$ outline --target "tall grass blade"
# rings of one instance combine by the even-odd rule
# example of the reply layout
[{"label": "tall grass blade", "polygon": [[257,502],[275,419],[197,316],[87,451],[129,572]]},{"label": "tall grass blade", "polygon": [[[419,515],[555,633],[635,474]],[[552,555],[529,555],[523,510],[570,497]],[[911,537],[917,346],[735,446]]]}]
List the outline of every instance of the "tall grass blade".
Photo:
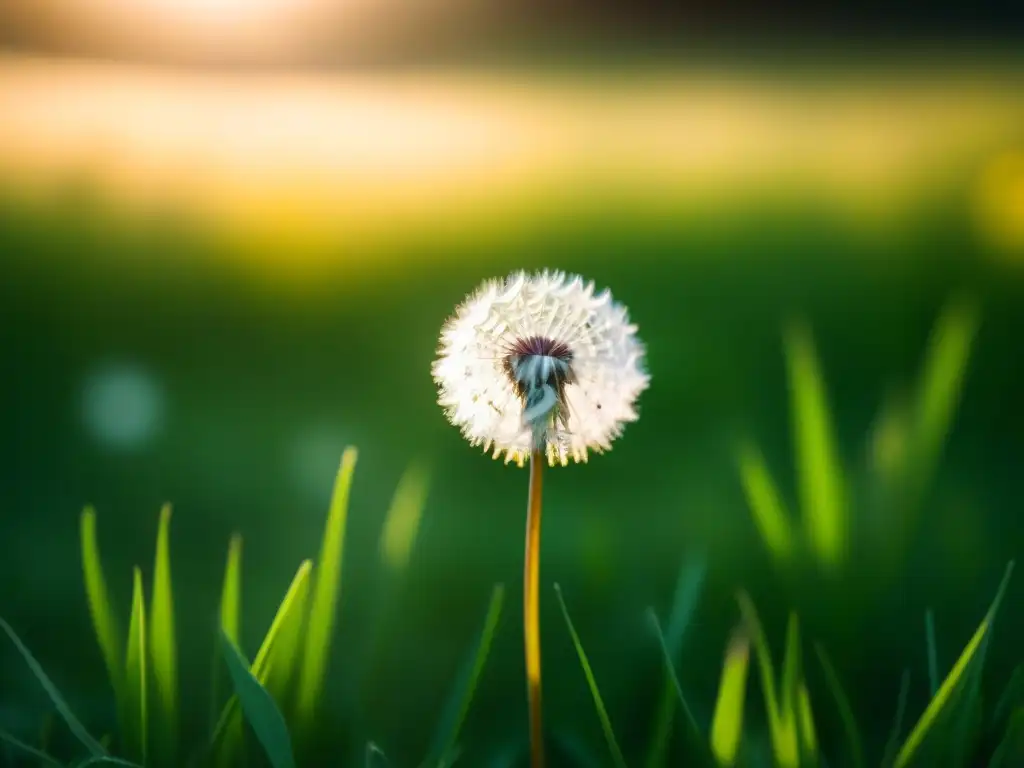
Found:
[{"label": "tall grass blade", "polygon": [[791,559],[796,549],[796,543],[789,515],[760,450],[751,443],[744,443],[739,448],[737,459],[741,483],[752,518],[768,551],[778,562],[785,563]]},{"label": "tall grass blade", "polygon": [[953,696],[965,672],[977,653],[993,622],[1013,571],[1014,564],[1012,560],[1008,565],[995,597],[987,613],[958,659],[896,756],[893,768],[903,768],[909,764]]},{"label": "tall grass blade", "polygon": [[741,743],[750,653],[750,639],[745,629],[741,627],[733,635],[728,645],[722,669],[710,732],[711,751],[718,765],[729,768],[735,764]]},{"label": "tall grass blade", "polygon": [[38,662],[11,627],[4,619],[0,618],[0,627],[12,642],[34,675],[46,692],[54,706],[73,734],[92,756],[106,756],[107,752],[105,748],[89,734],[86,729],[73,713],[56,687]]},{"label": "tall grass blade", "polygon": [[[703,736],[685,696],[675,668],[675,664],[655,612],[652,607],[647,612],[647,618],[659,643],[668,676],[683,712],[695,744],[699,745],[701,754],[705,752],[707,746],[704,742]],[[705,754],[703,762],[710,762],[711,754]]]},{"label": "tall grass blade", "polygon": [[810,331],[802,324],[794,323],[785,331],[784,342],[791,401],[791,417],[802,515],[809,544],[821,564],[831,567],[840,564],[844,557],[847,531],[846,509],[843,472],[826,395],[826,390]]},{"label": "tall grass blade", "polygon": [[816,729],[814,723],[813,710],[808,689],[802,681],[798,687],[796,694],[795,713],[800,739],[802,759],[810,766],[821,762],[818,755],[818,742]]},{"label": "tall grass blade", "polygon": [[63,764],[49,755],[44,751],[26,743],[5,730],[0,729],[0,741],[4,742],[12,747],[16,750],[34,758],[39,761],[40,765],[49,768],[64,768]]},{"label": "tall grass blade", "polygon": [[774,758],[778,768],[799,768],[799,746],[795,723],[792,717],[792,711],[779,696],[771,654],[764,631],[752,601],[746,593],[742,591],[737,595],[741,613],[753,643],[758,664],[767,714]]},{"label": "tall grass blade", "polygon": [[308,601],[310,579],[304,579],[297,587],[292,598],[292,604],[285,618],[282,622],[271,651],[265,676],[265,685],[279,703],[284,702],[288,694],[302,649],[303,632],[306,626],[307,614],[306,608]]},{"label": "tall grass blade", "polygon": [[[219,605],[219,629],[238,645],[241,614],[241,579],[242,539],[237,533],[230,538]],[[218,688],[222,666],[220,662],[221,656],[219,650],[214,656],[211,697],[212,706],[211,713],[211,727],[215,722],[215,716],[219,706]]]},{"label": "tall grass blade", "polygon": [[124,676],[121,631],[109,595],[103,570],[96,532],[96,513],[93,507],[87,505],[80,516],[80,536],[84,584],[92,622],[119,710],[124,707]]},{"label": "tall grass blade", "polygon": [[855,768],[866,768],[860,731],[849,699],[838,675],[830,659],[823,646],[817,643],[814,647],[828,687],[834,699],[842,722],[847,744],[847,753],[852,763]]},{"label": "tall grass blade", "polygon": [[131,725],[128,736],[131,740],[135,753],[144,765],[147,761],[148,745],[148,702],[147,683],[146,622],[143,583],[141,571],[137,566],[133,571],[132,609],[130,617],[125,668],[126,690]]},{"label": "tall grass blade", "polygon": [[930,696],[934,697],[938,691],[939,683],[937,653],[937,646],[934,619],[934,615],[930,607],[925,614],[926,646]]},{"label": "tall grass blade", "polygon": [[335,611],[339,590],[350,489],[358,454],[354,447],[344,450],[334,487],[313,586],[297,698],[297,714],[300,727],[309,727],[324,685],[328,655],[334,625]]},{"label": "tall grass blade", "polygon": [[295,761],[290,737],[284,718],[270,695],[250,670],[250,666],[236,645],[222,632],[220,636],[224,656],[235,691],[247,720],[269,760],[273,768],[295,768]]},{"label": "tall grass blade", "polygon": [[592,670],[578,635],[574,627],[564,600],[560,586],[556,584],[555,590],[563,616],[576,651],[597,711],[609,750],[612,754],[613,761],[618,768],[625,768],[626,764],[612,727],[609,717]]},{"label": "tall grass blade", "polygon": [[394,572],[401,572],[407,567],[418,533],[429,489],[428,474],[422,466],[413,463],[401,477],[386,515],[379,543],[380,554],[385,566]]},{"label": "tall grass blade", "polygon": [[[680,570],[673,596],[667,627],[667,635],[663,638],[670,660],[677,659],[682,649],[683,639],[698,604],[706,572],[706,564],[703,558],[698,558],[686,563]],[[670,670],[666,667],[665,680],[658,707],[655,727],[648,753],[647,768],[659,768],[664,765],[671,735],[676,706],[676,696]],[[660,635],[660,627],[655,627]]]},{"label": "tall grass blade", "polygon": [[504,585],[498,584],[493,588],[481,632],[472,652],[467,658],[453,688],[437,725],[432,746],[428,753],[427,764],[434,765],[453,753],[456,747],[459,735],[489,653],[502,611],[505,591]]},{"label": "tall grass blade", "polygon": [[159,745],[161,753],[168,758],[172,757],[171,751],[177,743],[177,653],[173,593],[170,560],[169,532],[172,509],[171,504],[164,504],[160,513],[155,559],[148,633],[152,663],[153,682],[162,726]]},{"label": "tall grass blade", "polygon": [[970,751],[980,731],[982,721],[981,692],[982,672],[992,636],[991,627],[981,642],[975,658],[966,671],[963,689],[963,702],[959,706],[959,714],[953,726],[951,754],[954,765],[966,765]]},{"label": "tall grass blade", "polygon": [[907,698],[909,694],[910,670],[905,670],[901,676],[901,684],[891,733],[883,755],[882,768],[887,768],[892,765],[899,745],[899,741],[903,731],[903,723],[905,716]]},{"label": "tall grass blade", "polygon": [[914,405],[911,436],[912,454],[918,463],[922,482],[927,482],[941,453],[958,405],[974,340],[980,325],[980,312],[975,303],[965,297],[957,297],[947,305],[934,326],[919,380]]},{"label": "tall grass blade", "polygon": [[[273,619],[249,671],[261,685],[265,684],[268,671],[271,654],[279,634],[295,607],[297,597],[305,588],[313,563],[307,559],[300,566]],[[236,732],[232,719],[239,717],[237,695],[230,697],[222,710],[211,738],[211,748],[216,749],[219,745],[221,758],[227,761],[239,744],[228,740]]]},{"label": "tall grass blade", "polygon": [[[236,645],[240,642],[239,637],[241,614],[241,569],[243,546],[241,535],[233,534],[229,541],[227,556],[219,606],[219,629]],[[222,671],[222,656],[219,639],[213,657],[213,664],[211,676],[211,694],[210,727],[215,729],[217,722],[217,714],[221,707],[219,689]],[[229,727],[231,731],[225,736],[225,744],[236,745],[242,741],[242,724],[240,719],[235,718]],[[221,759],[226,762],[229,756],[225,755]]]}]

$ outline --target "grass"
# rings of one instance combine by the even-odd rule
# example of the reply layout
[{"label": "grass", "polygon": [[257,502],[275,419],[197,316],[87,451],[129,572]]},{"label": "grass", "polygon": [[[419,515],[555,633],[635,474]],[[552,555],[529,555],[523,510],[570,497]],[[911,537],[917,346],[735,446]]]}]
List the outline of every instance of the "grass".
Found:
[{"label": "grass", "polygon": [[782,333],[789,392],[796,475],[802,529],[799,533],[786,506],[785,497],[756,444],[748,439],[737,447],[737,470],[752,518],[767,551],[779,566],[790,567],[798,555],[806,555],[820,569],[835,573],[849,562],[852,546],[876,546],[876,542],[855,540],[851,498],[869,496],[865,491],[877,486],[899,527],[899,535],[889,536],[888,562],[897,562],[904,553],[900,548],[911,538],[927,486],[936,471],[956,412],[981,318],[976,302],[964,296],[950,300],[934,325],[916,385],[907,407],[885,405],[876,420],[888,446],[875,451],[865,468],[869,486],[851,494],[850,477],[858,474],[843,464],[825,383],[810,329],[801,322],[792,322]]},{"label": "grass", "polygon": [[[737,593],[739,620],[726,645],[709,721],[696,716],[678,671],[684,638],[696,612],[705,577],[705,563],[696,557],[683,565],[672,600],[666,633],[652,608],[647,614],[666,675],[645,754],[634,759],[618,736],[592,666],[560,588],[554,588],[612,763],[620,768],[642,762],[650,768],[669,765],[677,712],[683,714],[681,750],[692,765],[723,768],[769,765],[785,768],[843,765],[906,768],[940,764],[1009,768],[1024,752],[1024,668],[1019,666],[992,708],[983,707],[982,675],[995,621],[1014,568],[1010,562],[986,614],[942,680],[935,614],[926,611],[923,635],[930,701],[904,736],[910,677],[902,676],[892,727],[881,753],[874,755],[832,658],[821,643],[813,643],[816,665],[805,664],[800,618],[791,611],[779,668],[753,600],[744,590]],[[230,766],[246,759],[245,745],[250,733],[273,768],[293,768],[323,720],[322,705],[340,595],[349,499],[358,455],[348,448],[337,473],[318,558],[301,563],[251,663],[241,643],[242,541],[236,534],[229,542],[220,602],[220,625],[212,685],[210,739],[196,749],[188,765]],[[849,472],[840,458],[824,381],[809,329],[794,323],[783,334],[791,400],[801,532],[793,524],[783,496],[755,442],[744,442],[738,455],[740,479],[756,526],[776,563],[792,564],[805,554],[821,569],[840,575],[849,558],[853,526]],[[170,553],[170,506],[160,512],[150,603],[147,612],[142,570],[133,569],[131,609],[125,636],[109,595],[97,541],[96,512],[87,506],[80,517],[83,577],[95,633],[118,707],[118,750],[139,765],[154,764],[151,744],[159,740],[163,760],[180,746],[176,731],[180,707]],[[905,506],[904,531],[912,526],[914,509],[938,463],[956,408],[979,316],[971,303],[951,302],[936,324],[911,406],[880,417],[899,431],[901,449],[895,459],[873,464],[874,479]],[[456,762],[468,713],[499,626],[505,592],[501,585],[494,587],[481,631],[458,673],[420,768],[440,768]],[[399,482],[380,537],[380,562],[386,580],[400,579],[411,558],[427,496],[427,475],[420,465],[412,465]],[[9,624],[0,623],[47,693],[90,764],[115,763],[107,745],[91,736]],[[68,765],[14,734],[0,730],[0,741],[45,765]],[[749,692],[751,657],[756,670],[768,740],[758,741]],[[818,729],[824,700],[834,707],[843,734],[839,745],[823,742]],[[391,765],[382,746],[366,738],[363,760],[366,766]],[[225,668],[233,691],[224,704],[217,684]]]},{"label": "grass", "polygon": [[[799,618],[790,614],[781,666],[778,670],[754,603],[745,592],[738,592],[739,623],[727,644],[710,725],[704,729],[693,714],[676,668],[681,626],[685,626],[696,604],[694,586],[702,580],[703,565],[692,566],[682,572],[674,598],[670,639],[666,637],[653,610],[648,614],[666,668],[666,677],[685,716],[689,764],[719,768],[764,765],[792,768],[825,765],[825,745],[818,742],[817,714],[810,692],[814,681],[804,662]],[[982,734],[997,735],[986,765],[992,768],[1011,766],[1024,745],[1024,718],[1019,704],[1024,666],[1018,668],[986,718],[982,716],[981,678],[992,629],[1014,569],[1010,562],[987,612],[905,739],[901,735],[909,676],[904,675],[890,744],[876,763],[870,762],[850,700],[824,647],[814,644],[822,685],[831,695],[844,727],[845,745],[832,748],[855,768],[876,764],[884,768],[937,765],[935,755],[954,756],[953,766],[977,765]],[[215,749],[233,731],[225,727],[236,717],[242,718],[273,768],[298,766],[294,726],[289,724],[284,699],[268,690],[267,679],[284,648],[291,654],[303,644],[278,645],[286,630],[308,617],[303,599],[314,566],[310,560],[301,564],[254,659],[250,663],[229,630],[237,628],[240,582],[241,542],[236,536],[230,543],[223,591],[219,650],[234,692],[222,709],[210,741],[189,764],[218,764],[238,754]],[[36,677],[85,755],[68,764],[7,731],[0,731],[0,741],[46,766],[148,765],[147,681],[153,676],[146,659],[153,657],[141,569],[133,570],[133,596],[121,689],[133,721],[123,745],[132,759],[115,758],[82,724],[36,659],[8,624],[0,619],[2,629]],[[480,634],[470,650],[439,719],[433,742],[419,768],[439,768],[456,762],[463,725],[500,623],[505,590],[499,584],[492,593]],[[560,588],[556,585],[556,596],[594,704],[612,762],[618,767],[632,764],[618,738],[591,665]],[[760,750],[745,726],[750,705],[747,699],[751,654],[758,672],[769,736],[768,750]],[[390,765],[384,751],[373,741],[366,741],[365,766]],[[928,624],[926,650],[936,647],[933,624]],[[85,543],[91,543],[92,522],[84,523]],[[844,764],[830,755],[827,765]],[[83,521],[95,513],[86,509]]]},{"label": "grass", "polygon": [[[290,766],[319,717],[339,597],[349,496],[357,453],[349,448],[341,458],[318,559],[302,561],[251,663],[241,650],[242,538],[234,534],[229,542],[220,602],[216,662],[211,679],[211,724],[207,740],[193,747],[187,765],[228,766],[245,760],[246,733],[252,733],[274,767]],[[80,520],[83,577],[90,614],[117,705],[118,727],[114,747],[132,761],[111,757],[108,747],[91,735],[12,628],[0,619],[0,626],[26,661],[89,760],[126,765],[182,765],[176,756],[182,746],[176,730],[182,702],[177,680],[177,649],[171,563],[171,507],[166,504],[160,512],[149,609],[142,568],[132,570],[132,599],[125,636],[107,588],[98,542],[96,511],[86,506]],[[504,587],[496,585],[488,605],[484,624],[442,711],[424,768],[451,765],[459,752],[459,738],[494,639],[504,603]],[[382,564],[392,579],[400,577],[411,556],[426,496],[427,476],[421,465],[413,465],[399,484],[382,535]],[[0,741],[23,754],[34,755],[47,765],[70,765],[11,733],[0,731]],[[225,667],[234,691],[224,700],[219,686]],[[369,741],[368,754],[385,761],[383,750]]]}]

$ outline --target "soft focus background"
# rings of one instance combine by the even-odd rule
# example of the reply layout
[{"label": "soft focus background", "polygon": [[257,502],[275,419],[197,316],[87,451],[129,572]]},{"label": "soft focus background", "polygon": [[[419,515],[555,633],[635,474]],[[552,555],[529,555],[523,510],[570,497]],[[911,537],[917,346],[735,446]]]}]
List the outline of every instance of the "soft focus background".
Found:
[{"label": "soft focus background", "polygon": [[[526,473],[482,456],[445,423],[429,373],[439,327],[456,304],[484,278],[543,266],[581,272],[627,304],[648,346],[652,385],[641,401],[642,415],[607,456],[548,474],[543,555],[546,718],[552,733],[603,755],[600,728],[550,585],[560,582],[626,752],[639,755],[649,740],[662,684],[659,650],[642,618],[648,605],[665,615],[680,567],[706,562],[704,590],[678,665],[699,720],[710,716],[724,644],[737,619],[733,590],[750,588],[777,648],[788,609],[800,610],[806,634],[829,646],[873,745],[887,739],[902,669],[911,669],[910,713],[927,701],[923,612],[935,610],[940,666],[948,669],[980,619],[1007,562],[1024,551],[1020,480],[1024,430],[1024,80],[1019,11],[993,3],[803,4],[628,3],[316,0],[185,1],[5,0],[0,6],[0,613],[18,630],[89,725],[109,724],[110,694],[82,588],[77,515],[95,503],[108,580],[122,607],[129,601],[131,565],[150,573],[159,505],[173,501],[172,548],[187,719],[197,740],[203,727],[217,604],[229,534],[245,538],[242,647],[252,655],[300,559],[316,555],[337,462],[345,445],[358,446],[336,639],[327,686],[332,747],[348,758],[373,738],[399,766],[417,761],[496,582],[509,586],[506,611],[463,738],[470,767],[523,750],[526,723],[519,609]],[[914,385],[936,320],[950,300],[976,302],[981,320],[949,438],[915,526],[874,518],[874,537],[848,540],[851,556],[834,572],[784,572],[761,543],[735,467],[737,440],[756,439],[792,510],[797,504],[783,340],[784,323],[801,318],[813,330],[843,459],[854,477],[895,439],[878,415]],[[386,589],[380,534],[396,483],[413,461],[430,471],[430,493],[407,567]],[[0,654],[0,725],[31,733],[49,706],[12,647]],[[992,681],[1004,680],[1019,658],[1024,590],[1012,583],[987,664]],[[838,720],[820,692],[822,741],[835,744]],[[901,556],[884,577],[876,542],[896,540]],[[749,726],[756,737],[764,722],[759,697],[752,697]]]}]

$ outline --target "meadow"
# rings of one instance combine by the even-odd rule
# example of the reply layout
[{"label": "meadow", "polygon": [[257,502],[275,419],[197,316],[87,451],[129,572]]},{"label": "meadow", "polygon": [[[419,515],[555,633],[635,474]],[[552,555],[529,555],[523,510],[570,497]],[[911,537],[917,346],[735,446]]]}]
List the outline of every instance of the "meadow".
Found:
[{"label": "meadow", "polygon": [[[4,765],[232,765],[526,765],[527,732],[519,607],[526,473],[470,449],[440,413],[429,371],[442,321],[481,279],[519,269],[559,268],[587,275],[627,304],[647,346],[652,385],[640,400],[641,416],[607,455],[548,473],[541,587],[546,719],[550,765],[1015,766],[1024,758],[1019,562],[1024,536],[1020,513],[1022,276],[1024,175],[1016,91],[966,77],[945,112],[940,86],[926,87],[899,120],[900,155],[880,122],[894,91],[828,90],[842,116],[793,139],[794,113],[764,107],[784,100],[766,84],[716,89],[619,83],[623,101],[651,111],[596,134],[560,167],[530,147],[565,147],[608,96],[590,95],[555,113],[548,80],[515,103],[519,142],[488,175],[487,141],[449,188],[444,163],[423,178],[381,177],[371,157],[338,192],[319,176],[231,175],[244,164],[179,169],[178,180],[106,158],[79,167],[30,131],[55,101],[40,100],[1,130],[0,236],[4,422],[2,450],[0,720]],[[478,93],[529,93],[516,78],[506,92],[485,84],[397,86],[452,116]],[[657,88],[705,95],[692,116],[666,108]],[[674,119],[693,129],[703,149],[666,149]],[[649,118],[661,126],[646,153],[624,154]],[[484,105],[470,135],[486,135],[508,115]],[[402,118],[371,98],[385,123]],[[172,156],[194,146],[156,141]],[[10,65],[11,82],[34,82]]]}]

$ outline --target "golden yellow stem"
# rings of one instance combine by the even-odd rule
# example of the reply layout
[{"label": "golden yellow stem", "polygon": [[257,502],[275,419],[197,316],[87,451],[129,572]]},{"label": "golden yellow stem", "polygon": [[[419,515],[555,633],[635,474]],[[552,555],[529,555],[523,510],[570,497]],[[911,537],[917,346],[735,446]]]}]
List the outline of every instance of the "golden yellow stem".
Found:
[{"label": "golden yellow stem", "polygon": [[524,563],[524,639],[528,702],[530,726],[531,768],[544,768],[544,754],[542,710],[541,659],[539,612],[539,586],[540,540],[542,504],[542,475],[544,458],[541,451],[534,450],[530,460],[529,497],[527,514]]}]

